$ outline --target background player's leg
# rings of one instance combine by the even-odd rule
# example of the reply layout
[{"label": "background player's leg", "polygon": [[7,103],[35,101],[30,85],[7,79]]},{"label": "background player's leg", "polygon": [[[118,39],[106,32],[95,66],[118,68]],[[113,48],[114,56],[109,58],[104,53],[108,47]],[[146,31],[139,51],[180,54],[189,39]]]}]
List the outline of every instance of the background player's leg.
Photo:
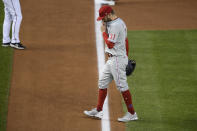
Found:
[{"label": "background player's leg", "polygon": [[12,13],[13,20],[12,29],[12,43],[20,43],[19,35],[20,27],[22,19],[21,7],[20,4],[19,0],[13,0],[11,1],[12,3],[12,8],[13,6]]},{"label": "background player's leg", "polygon": [[10,37],[10,31],[11,23],[12,21],[11,16],[6,6],[4,10],[5,12],[5,14],[3,26],[3,43],[10,43],[11,42]]}]

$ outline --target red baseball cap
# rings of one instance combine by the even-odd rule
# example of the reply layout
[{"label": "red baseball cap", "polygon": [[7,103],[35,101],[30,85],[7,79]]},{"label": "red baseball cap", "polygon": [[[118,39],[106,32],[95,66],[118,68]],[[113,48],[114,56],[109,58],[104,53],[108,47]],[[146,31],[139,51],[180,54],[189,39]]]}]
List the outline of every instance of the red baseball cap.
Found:
[{"label": "red baseball cap", "polygon": [[99,18],[98,16],[97,21],[99,21],[103,19],[107,14],[111,13],[112,9],[113,10],[110,6],[106,5],[104,6],[102,6],[99,10]]}]

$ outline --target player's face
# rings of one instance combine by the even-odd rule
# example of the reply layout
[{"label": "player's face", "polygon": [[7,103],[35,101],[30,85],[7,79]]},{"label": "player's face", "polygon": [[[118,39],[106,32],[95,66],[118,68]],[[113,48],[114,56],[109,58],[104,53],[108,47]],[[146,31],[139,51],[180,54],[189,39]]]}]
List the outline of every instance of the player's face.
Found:
[{"label": "player's face", "polygon": [[110,14],[106,15],[102,20],[103,22],[107,22],[112,21],[111,16]]}]

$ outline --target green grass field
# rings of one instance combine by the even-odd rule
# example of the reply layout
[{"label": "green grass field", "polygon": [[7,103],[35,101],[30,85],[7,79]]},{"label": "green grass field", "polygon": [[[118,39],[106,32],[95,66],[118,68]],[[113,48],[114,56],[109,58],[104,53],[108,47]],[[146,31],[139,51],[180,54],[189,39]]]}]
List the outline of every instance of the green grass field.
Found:
[{"label": "green grass field", "polygon": [[[128,78],[128,81],[130,86],[130,90],[133,95],[133,103],[140,120],[126,124],[127,127],[127,131],[196,131],[197,129],[197,42],[197,30],[181,30],[179,31],[130,31],[128,35],[130,43],[131,51],[129,55],[130,57],[135,59],[137,63],[137,67],[133,75]],[[126,112],[126,108],[124,105],[124,109]]]},{"label": "green grass field", "polygon": [[[133,95],[133,103],[140,119],[141,120],[127,123],[127,131],[197,131],[197,42],[197,30],[181,30],[179,31],[129,31],[128,35],[130,43],[130,58],[134,58],[137,62],[137,66],[133,76],[129,77],[128,80],[131,92]],[[12,63],[13,49],[9,48],[4,48],[0,46],[0,131],[6,131],[6,124],[8,101],[9,92],[12,67]],[[3,5],[1,0],[0,1],[0,45],[2,42],[2,35],[3,11]],[[126,108],[124,105],[124,109],[126,112]]]},{"label": "green grass field", "polygon": [[0,131],[6,131],[6,124],[7,114],[8,100],[9,92],[10,82],[12,67],[12,63],[13,49],[9,48],[4,48],[1,46],[2,40],[2,30],[4,14],[3,8],[4,9],[2,1],[0,1]]}]

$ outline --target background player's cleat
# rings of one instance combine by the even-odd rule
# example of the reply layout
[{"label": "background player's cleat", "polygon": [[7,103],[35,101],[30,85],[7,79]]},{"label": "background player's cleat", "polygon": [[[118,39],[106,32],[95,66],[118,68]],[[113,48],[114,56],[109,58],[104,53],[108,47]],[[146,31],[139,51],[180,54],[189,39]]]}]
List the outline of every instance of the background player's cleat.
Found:
[{"label": "background player's cleat", "polygon": [[126,122],[131,121],[138,120],[138,118],[136,112],[134,112],[136,113],[132,115],[131,113],[127,112],[122,118],[118,118],[118,121],[122,122]]},{"label": "background player's cleat", "polygon": [[27,48],[20,43],[11,43],[10,46],[17,49],[22,49],[20,50]]},{"label": "background player's cleat", "polygon": [[4,47],[6,47],[10,46],[10,43],[2,43],[3,48]]},{"label": "background player's cleat", "polygon": [[101,119],[102,119],[103,115],[103,112],[101,111],[98,112],[96,108],[93,109],[89,111],[85,110],[84,113],[86,115],[90,117]]},{"label": "background player's cleat", "polygon": [[101,4],[106,5],[111,5],[111,6],[115,5],[115,1],[110,0],[112,1],[108,0],[101,0]]}]

